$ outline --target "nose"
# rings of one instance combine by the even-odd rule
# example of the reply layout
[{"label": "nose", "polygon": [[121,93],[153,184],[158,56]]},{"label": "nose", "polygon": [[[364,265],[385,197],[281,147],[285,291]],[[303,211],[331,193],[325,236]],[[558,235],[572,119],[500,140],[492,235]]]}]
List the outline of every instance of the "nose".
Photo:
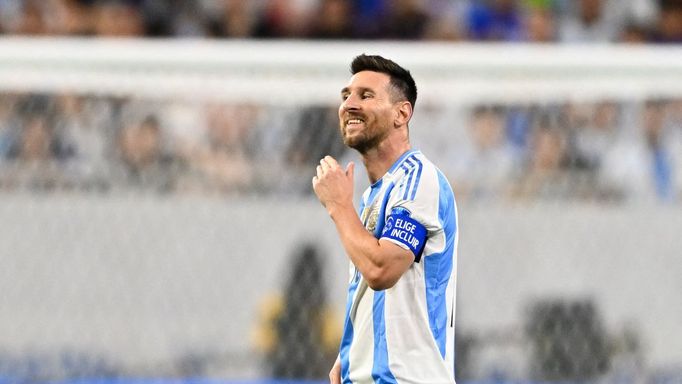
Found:
[{"label": "nose", "polygon": [[350,94],[341,104],[340,109],[343,111],[354,111],[359,109],[359,105],[357,97],[356,97],[352,94]]}]

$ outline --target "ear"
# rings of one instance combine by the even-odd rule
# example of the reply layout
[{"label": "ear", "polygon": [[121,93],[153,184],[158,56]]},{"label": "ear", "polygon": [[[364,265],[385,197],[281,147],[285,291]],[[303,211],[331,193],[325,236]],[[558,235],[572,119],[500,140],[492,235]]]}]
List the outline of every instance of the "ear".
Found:
[{"label": "ear", "polygon": [[407,101],[401,101],[396,107],[396,117],[394,123],[396,127],[407,125],[407,124],[411,118],[413,111],[411,103]]}]

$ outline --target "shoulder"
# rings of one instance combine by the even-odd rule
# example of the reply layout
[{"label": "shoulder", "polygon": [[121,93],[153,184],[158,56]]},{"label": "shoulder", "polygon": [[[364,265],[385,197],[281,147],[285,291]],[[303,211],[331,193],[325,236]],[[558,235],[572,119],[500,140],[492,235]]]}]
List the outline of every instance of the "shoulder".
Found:
[{"label": "shoulder", "polygon": [[428,195],[439,192],[442,188],[449,189],[449,184],[441,171],[425,156],[420,152],[416,152],[405,160],[401,166],[401,169],[397,170],[394,181],[396,187],[392,194],[400,196],[401,200],[415,200],[425,193]]},{"label": "shoulder", "polygon": [[419,214],[434,218],[438,217],[438,213],[454,205],[454,194],[448,181],[440,170],[425,156],[420,152],[414,154],[403,163],[404,167],[395,174],[394,185],[388,204],[392,207],[404,207],[414,214]]}]

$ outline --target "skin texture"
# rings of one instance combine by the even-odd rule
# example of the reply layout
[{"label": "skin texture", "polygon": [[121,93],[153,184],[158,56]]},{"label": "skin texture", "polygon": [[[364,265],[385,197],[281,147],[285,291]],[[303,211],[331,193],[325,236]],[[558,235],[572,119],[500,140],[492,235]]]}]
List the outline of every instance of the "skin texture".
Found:
[{"label": "skin texture", "polygon": [[[352,76],[349,83],[341,90],[342,102],[339,108],[339,127],[345,144],[361,153],[371,184],[380,179],[410,146],[408,135],[408,123],[412,115],[412,105],[390,85],[390,77],[386,74],[369,71],[361,71]],[[387,240],[377,239],[365,228],[353,206],[354,176],[354,162],[342,167],[332,156],[325,156],[317,167],[317,172],[312,181],[314,191],[334,222],[341,241],[348,256],[367,282],[371,289],[380,290],[391,288],[414,262],[414,253]],[[340,383],[341,359],[337,359],[329,375],[330,383]]]}]

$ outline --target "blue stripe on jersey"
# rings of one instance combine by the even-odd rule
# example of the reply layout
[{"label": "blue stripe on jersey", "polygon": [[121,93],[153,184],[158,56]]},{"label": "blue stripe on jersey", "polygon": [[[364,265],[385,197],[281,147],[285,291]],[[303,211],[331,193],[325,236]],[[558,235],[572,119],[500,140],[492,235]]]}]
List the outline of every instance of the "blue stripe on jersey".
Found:
[{"label": "blue stripe on jersey", "polygon": [[405,193],[407,189],[409,184],[407,176],[409,175],[409,173],[413,167],[413,165],[406,159],[407,160],[403,162],[403,164],[400,168],[404,170],[404,175],[401,179],[400,188],[398,192],[399,195]]},{"label": "blue stripe on jersey", "polygon": [[[383,183],[383,179],[379,179],[378,181],[373,184],[370,188],[371,188],[369,195],[366,202],[362,205],[364,210],[364,206],[371,205],[371,204],[380,190]],[[361,213],[362,215],[362,210]]]},{"label": "blue stripe on jersey", "polygon": [[416,177],[414,183],[412,187],[412,191],[410,195],[410,200],[414,200],[415,198],[418,187],[420,180],[421,175],[423,166],[422,165],[421,161],[417,159],[415,159],[417,163],[417,172]]},{"label": "blue stripe on jersey", "polygon": [[415,150],[409,150],[400,156],[398,160],[394,163],[388,171],[387,173],[392,173],[396,171],[398,167],[400,167],[405,159],[410,156],[419,151]]},{"label": "blue stripe on jersey", "polygon": [[[354,335],[354,330],[350,315],[354,295],[359,283],[359,279],[354,278],[350,284],[348,294],[343,335],[341,342],[339,356],[340,354],[341,366],[341,376],[343,384],[352,384],[349,377],[349,355],[350,349]],[[356,270],[356,277],[358,272]]]},{"label": "blue stripe on jersey", "polygon": [[396,383],[396,379],[390,370],[389,366],[386,336],[384,308],[385,300],[385,291],[378,291],[374,293],[373,310],[374,351],[374,358],[372,372],[372,376],[375,383]]},{"label": "blue stripe on jersey", "polygon": [[454,199],[449,183],[442,174],[438,171],[439,185],[439,220],[443,228],[445,238],[447,242],[442,252],[431,254],[423,258],[427,308],[429,319],[429,324],[434,338],[443,358],[445,357],[446,339],[448,323],[448,318],[446,296],[446,289],[453,266],[453,257],[456,226]]},{"label": "blue stripe on jersey", "polygon": [[406,182],[404,191],[402,199],[407,200],[410,188],[411,188],[412,183],[414,175],[414,171],[417,167],[416,160],[413,155],[412,156],[404,161],[410,165],[410,171],[403,177],[407,177],[407,182]]}]

